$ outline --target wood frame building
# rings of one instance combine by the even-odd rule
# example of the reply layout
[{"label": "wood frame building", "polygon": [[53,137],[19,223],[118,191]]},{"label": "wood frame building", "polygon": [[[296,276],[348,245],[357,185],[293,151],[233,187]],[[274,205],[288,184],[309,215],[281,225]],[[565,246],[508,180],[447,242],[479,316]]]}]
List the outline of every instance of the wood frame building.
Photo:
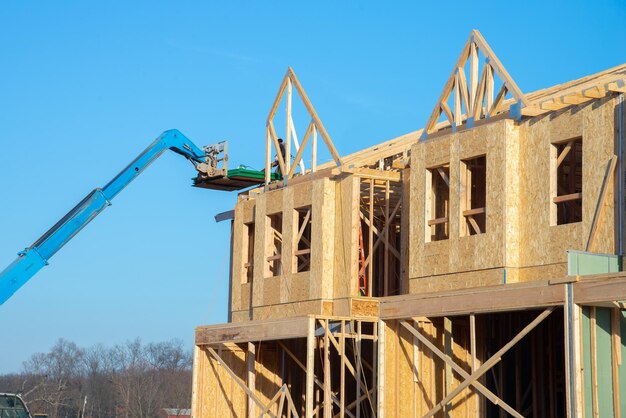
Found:
[{"label": "wood frame building", "polygon": [[[622,272],[625,209],[624,168],[626,64],[584,78],[528,94],[521,91],[478,31],[472,31],[425,128],[343,157],[338,154],[329,135],[293,71],[288,69],[266,122],[266,185],[240,194],[233,213],[230,323],[196,328],[192,416],[349,417],[479,417],[618,417],[626,413],[626,368],[623,347],[626,343],[626,273]],[[310,119],[301,142],[298,138],[292,114],[292,87],[296,90]],[[274,119],[281,103],[285,104],[285,159],[281,154]],[[318,133],[332,162],[318,165]],[[273,164],[284,174],[281,181],[269,181]]]}]

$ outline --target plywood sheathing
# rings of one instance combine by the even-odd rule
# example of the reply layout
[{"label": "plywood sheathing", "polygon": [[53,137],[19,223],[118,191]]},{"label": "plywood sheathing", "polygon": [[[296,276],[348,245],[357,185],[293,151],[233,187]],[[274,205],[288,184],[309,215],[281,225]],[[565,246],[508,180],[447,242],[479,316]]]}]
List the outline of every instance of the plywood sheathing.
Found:
[{"label": "plywood sheathing", "polygon": [[[514,189],[516,178],[506,175],[510,169],[507,165],[515,157],[518,141],[517,132],[512,121],[502,120],[467,131],[445,135],[413,145],[411,152],[411,182],[410,209],[410,251],[409,262],[410,292],[417,292],[449,287],[454,284],[459,287],[503,283],[504,275],[494,274],[494,269],[505,268],[508,238],[513,244],[508,258],[512,267],[517,267],[515,251],[520,239],[515,234],[507,235],[505,214],[508,205],[517,207],[517,192],[507,195],[508,189]],[[464,219],[459,206],[463,191],[460,186],[460,161],[482,155],[486,155],[487,171],[486,214],[486,233],[460,237],[459,228]],[[450,164],[449,179],[450,184],[449,193],[450,210],[449,223],[450,238],[440,241],[424,242],[426,225],[424,221],[426,169],[444,164]],[[446,278],[438,280],[433,276],[468,273],[466,278],[452,282]],[[507,142],[511,143],[513,149],[507,149]],[[484,270],[492,270],[485,275]],[[506,182],[512,182],[509,188]]]},{"label": "plywood sheathing", "polygon": [[[520,265],[525,268],[519,280],[529,280],[537,277],[529,267],[541,265],[543,273],[549,272],[548,266],[553,265],[556,274],[564,275],[566,271],[567,249],[584,250],[586,244],[608,161],[617,151],[617,147],[614,122],[617,98],[598,100],[590,104],[578,106],[562,112],[556,112],[548,116],[525,121],[520,126],[520,136],[523,144],[520,148],[520,180],[521,212],[530,216],[519,216],[521,238]],[[580,136],[583,138],[583,210],[582,222],[560,225],[550,225],[550,202],[551,162],[549,157],[551,144]],[[606,201],[610,207],[605,213],[598,228],[597,252],[606,253],[615,253],[617,243],[614,233],[616,227],[613,195],[614,191],[611,187]]]},{"label": "plywood sheathing", "polygon": [[[328,177],[257,195],[252,199],[238,201],[235,210],[235,219],[234,238],[236,243],[242,243],[244,231],[244,223],[254,222],[255,231],[253,283],[246,283],[242,245],[235,245],[233,252],[232,308],[234,313],[233,320],[245,320],[272,317],[270,312],[289,315],[322,313],[317,307],[321,306],[321,299],[333,299],[334,252],[335,234],[335,185]],[[294,256],[293,250],[298,220],[295,214],[295,209],[311,206],[312,228],[312,238],[310,271],[295,273],[293,260]],[[278,213],[282,214],[281,274],[277,276],[270,276],[266,267],[272,237],[269,228],[267,216]]]},{"label": "plywood sheathing", "polygon": [[335,221],[335,232],[334,273],[335,277],[334,284],[334,298],[344,298],[356,294],[358,271],[358,261],[357,256],[358,252],[359,206],[359,186],[358,177],[351,175],[346,175],[336,180]]},{"label": "plywood sheathing", "polygon": [[[196,397],[195,407],[191,414],[196,417],[225,416],[245,416],[247,407],[247,396],[244,390],[234,382],[230,375],[223,368],[208,352],[205,348],[197,347],[198,354],[194,360],[194,372],[197,377],[197,386],[194,390],[200,395]],[[227,350],[221,352],[223,361],[236,373],[243,376],[246,369],[244,350]]]}]

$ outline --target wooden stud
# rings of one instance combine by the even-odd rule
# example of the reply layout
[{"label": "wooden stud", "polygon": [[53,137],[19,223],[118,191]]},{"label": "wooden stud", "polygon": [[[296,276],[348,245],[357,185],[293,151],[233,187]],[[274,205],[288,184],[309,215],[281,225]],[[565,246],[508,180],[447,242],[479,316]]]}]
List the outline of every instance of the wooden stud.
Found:
[{"label": "wooden stud", "polygon": [[612,308],[611,311],[611,344],[612,366],[612,382],[614,418],[620,418],[620,391],[619,370],[619,366],[621,362],[621,319],[622,317],[620,309]]},{"label": "wooden stud", "polygon": [[454,126],[461,126],[463,121],[462,116],[462,99],[460,87],[459,73],[457,68],[457,72],[455,76],[454,100]]},{"label": "wooden stud", "polygon": [[470,48],[470,81],[469,94],[468,113],[468,117],[474,114],[474,105],[477,92],[478,88],[478,68],[479,64],[478,59],[478,52],[476,44],[472,40]]},{"label": "wooden stud", "polygon": [[[255,344],[252,342],[248,342],[247,345],[247,382],[249,390],[254,393],[256,389],[255,388],[255,381],[256,373],[255,369],[256,363],[256,353]],[[255,403],[252,398],[248,397],[248,417],[256,417],[255,407],[256,407]]]},{"label": "wooden stud", "polygon": [[[389,234],[389,229],[391,221],[390,216],[390,186],[389,181],[385,181],[385,211],[384,216],[385,222],[384,229],[383,233],[385,237],[384,249],[384,275],[383,296],[389,296],[389,253],[391,249],[388,238]],[[399,253],[398,256],[399,259]]]},{"label": "wooden stud", "polygon": [[[286,115],[286,119],[285,148],[285,170],[283,174],[291,172],[291,135],[292,129],[291,130],[292,115],[291,117],[292,109],[292,86],[291,79],[287,79]],[[279,148],[276,148],[278,152]]]},{"label": "wooden stud", "polygon": [[486,106],[485,115],[493,107],[494,95],[494,82],[493,69],[487,61],[485,64],[486,75],[485,98],[485,102]]},{"label": "wooden stud", "polygon": [[346,336],[346,327],[345,320],[341,320],[341,324],[340,347],[340,356],[341,360],[340,371],[340,416],[345,416],[345,374],[346,356],[345,352]]},{"label": "wooden stud", "polygon": [[355,341],[356,347],[356,355],[357,359],[356,364],[356,416],[361,418],[361,381],[360,377],[362,373],[361,361],[357,361],[361,358],[361,354],[362,326],[361,321],[356,321],[357,325],[357,337]]},{"label": "wooden stud", "polygon": [[270,183],[271,179],[271,137],[269,125],[266,128],[266,146],[265,153],[266,157],[265,162],[265,184],[266,186]]},{"label": "wooden stud", "polygon": [[[469,97],[468,92],[467,82],[464,68],[460,66],[457,70],[457,75],[458,77],[456,89],[460,91],[460,95],[463,101],[465,109],[465,114],[466,116],[470,114],[469,111],[470,101]],[[461,116],[459,119],[463,119]],[[461,113],[461,110],[458,112]]]},{"label": "wooden stud", "polygon": [[316,341],[315,332],[315,317],[309,317],[309,321],[307,339],[307,352],[306,375],[306,393],[305,397],[306,409],[306,418],[313,418],[314,383],[315,375],[314,371],[315,361],[315,345]]},{"label": "wooden stud", "polygon": [[[374,227],[374,182],[372,179],[369,184],[369,220],[368,249],[369,247],[368,259],[373,260],[374,243],[373,241]],[[368,265],[368,296],[374,296],[373,289],[373,263],[370,261]]]},{"label": "wooden stud", "polygon": [[324,321],[324,335],[323,339],[324,361],[323,365],[324,371],[324,404],[323,408],[324,414],[324,418],[332,418],[331,387],[330,357],[330,349],[329,336],[330,332],[328,324],[328,321]]}]

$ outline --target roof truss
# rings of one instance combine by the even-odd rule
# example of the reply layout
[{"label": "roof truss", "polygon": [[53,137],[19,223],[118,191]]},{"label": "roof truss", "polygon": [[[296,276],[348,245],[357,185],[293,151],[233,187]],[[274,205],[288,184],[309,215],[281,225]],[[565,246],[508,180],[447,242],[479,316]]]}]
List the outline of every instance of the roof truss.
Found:
[{"label": "roof truss", "polygon": [[[424,129],[421,139],[424,140],[428,134],[435,132],[438,128],[438,121],[443,113],[449,124],[454,130],[465,122],[471,128],[476,120],[491,117],[506,110],[504,104],[507,93],[511,95],[515,104],[521,108],[526,105],[526,98],[506,70],[478,30],[473,29],[451,74]],[[495,92],[495,75],[500,80],[501,84],[499,91]],[[480,61],[479,52],[483,55],[482,69],[479,74]],[[465,69],[469,61],[469,76]]]},{"label": "roof truss", "polygon": [[[332,141],[302,86],[296,76],[293,70],[289,67],[280,87],[267,118],[266,127],[266,154],[265,177],[267,185],[270,181],[272,159],[272,150],[276,154],[281,172],[285,183],[294,176],[298,167],[301,174],[305,173],[306,169],[302,158],[310,139],[312,156],[311,167],[311,172],[315,172],[317,164],[317,138],[318,132],[337,166],[343,165],[341,159]],[[292,91],[294,87],[311,118],[301,142],[298,139],[292,116]],[[286,94],[286,124],[284,141],[286,158],[284,160],[279,150],[279,145],[274,123],[274,118],[279,106]],[[291,155],[292,144],[296,153],[292,162]]]}]

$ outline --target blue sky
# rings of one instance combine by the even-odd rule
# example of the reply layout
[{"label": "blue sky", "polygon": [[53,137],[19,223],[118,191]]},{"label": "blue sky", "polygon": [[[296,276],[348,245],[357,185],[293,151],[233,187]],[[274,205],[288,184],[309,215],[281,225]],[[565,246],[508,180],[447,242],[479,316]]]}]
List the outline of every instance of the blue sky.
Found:
[{"label": "blue sky", "polygon": [[[177,127],[199,146],[229,139],[231,163],[262,168],[264,148],[264,121],[287,66],[293,66],[341,155],[423,127],[472,27],[480,30],[524,93],[590,74],[626,62],[626,4],[625,0],[503,3],[467,3],[367,2],[0,2],[3,23],[0,27],[0,124],[0,270],[43,233],[94,187],[102,186],[164,130]],[[116,198],[111,206],[52,259],[49,265],[0,308],[0,328],[4,330],[0,350],[0,373],[20,371],[22,362],[34,352],[47,350],[60,336],[85,346],[97,343],[114,344],[138,337],[148,342],[180,337],[191,349],[194,326],[226,321],[229,225],[214,223],[213,215],[232,208],[237,195],[191,188],[192,166],[176,154],[165,155]]]}]

